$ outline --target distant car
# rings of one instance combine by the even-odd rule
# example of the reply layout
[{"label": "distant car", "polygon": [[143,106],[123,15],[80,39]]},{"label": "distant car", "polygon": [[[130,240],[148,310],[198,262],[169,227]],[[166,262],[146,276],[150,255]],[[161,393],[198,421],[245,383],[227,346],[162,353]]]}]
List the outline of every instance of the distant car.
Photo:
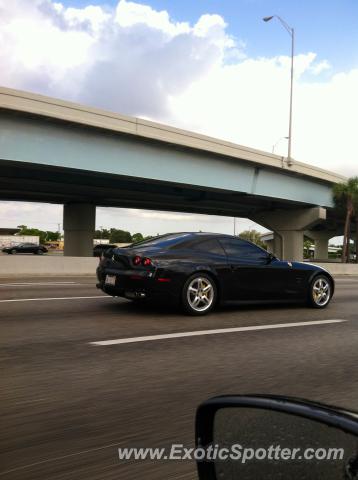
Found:
[{"label": "distant car", "polygon": [[329,304],[334,292],[334,280],[327,270],[313,264],[280,260],[265,250],[252,243],[230,235],[201,233],[177,233],[160,236],[134,244],[124,248],[118,248],[105,252],[97,269],[98,287],[108,294],[114,296],[119,296],[135,300],[156,299],[161,303],[168,301],[172,304],[181,304],[186,312],[193,315],[202,315],[208,313],[218,302],[251,302],[256,303],[289,301],[298,302],[305,302],[316,308],[324,308]]},{"label": "distant car", "polygon": [[93,249],[93,256],[96,257],[101,257],[102,253],[112,248],[117,248],[117,245],[111,244],[97,244]]},{"label": "distant car", "polygon": [[29,253],[41,255],[48,252],[48,250],[45,246],[32,243],[23,243],[9,247],[2,248],[2,252],[10,254],[22,254]]}]

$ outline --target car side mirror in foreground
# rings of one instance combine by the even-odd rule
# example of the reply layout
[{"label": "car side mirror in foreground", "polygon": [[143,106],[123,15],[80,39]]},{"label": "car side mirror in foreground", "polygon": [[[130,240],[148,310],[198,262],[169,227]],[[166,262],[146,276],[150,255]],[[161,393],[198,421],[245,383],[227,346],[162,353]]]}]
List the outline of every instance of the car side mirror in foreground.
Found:
[{"label": "car side mirror in foreground", "polygon": [[200,480],[234,480],[281,479],[286,480],[335,479],[358,480],[358,414],[302,400],[286,397],[253,395],[251,396],[226,396],[212,398],[198,407],[196,418],[196,438],[198,475]]},{"label": "car side mirror in foreground", "polygon": [[277,259],[274,254],[270,253],[268,253],[268,263],[273,262],[271,261],[277,260]]}]

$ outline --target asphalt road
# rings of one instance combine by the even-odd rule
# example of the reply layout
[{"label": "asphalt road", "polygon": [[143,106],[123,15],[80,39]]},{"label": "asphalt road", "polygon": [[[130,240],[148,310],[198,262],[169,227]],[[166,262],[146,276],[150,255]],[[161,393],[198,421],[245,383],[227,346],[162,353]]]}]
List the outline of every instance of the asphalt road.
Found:
[{"label": "asphalt road", "polygon": [[[136,306],[129,302],[103,296],[94,286],[95,280],[91,278],[35,279],[17,280],[0,278],[0,342],[1,380],[0,479],[43,480],[196,479],[195,465],[188,461],[118,461],[117,447],[146,447],[169,446],[173,443],[194,446],[194,411],[200,402],[214,395],[232,393],[277,393],[304,397],[358,410],[358,383],[357,376],[358,354],[358,278],[337,278],[337,293],[330,306],[322,311],[296,306],[238,307],[223,308],[207,317],[199,318],[184,317],[176,311]],[[342,323],[303,325],[286,328],[231,332],[110,345],[95,345],[90,342],[193,331],[326,320],[344,319]]]}]

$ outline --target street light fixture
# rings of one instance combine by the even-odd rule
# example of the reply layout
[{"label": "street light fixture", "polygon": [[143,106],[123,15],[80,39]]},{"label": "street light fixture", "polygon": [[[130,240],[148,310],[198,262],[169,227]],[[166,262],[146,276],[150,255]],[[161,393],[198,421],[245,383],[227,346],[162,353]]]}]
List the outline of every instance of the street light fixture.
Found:
[{"label": "street light fixture", "polygon": [[276,146],[277,146],[280,141],[286,139],[284,140],[288,140],[290,138],[286,136],[283,137],[280,137],[275,143],[274,145],[273,143],[272,149],[272,153],[274,154]]},{"label": "street light fixture", "polygon": [[287,162],[290,167],[292,164],[291,152],[292,132],[292,110],[293,88],[293,82],[294,60],[294,48],[295,34],[294,29],[287,24],[281,17],[277,15],[267,16],[263,18],[263,22],[270,22],[273,18],[277,18],[282,25],[291,37],[291,66],[290,89],[290,98],[289,121],[288,147]]}]

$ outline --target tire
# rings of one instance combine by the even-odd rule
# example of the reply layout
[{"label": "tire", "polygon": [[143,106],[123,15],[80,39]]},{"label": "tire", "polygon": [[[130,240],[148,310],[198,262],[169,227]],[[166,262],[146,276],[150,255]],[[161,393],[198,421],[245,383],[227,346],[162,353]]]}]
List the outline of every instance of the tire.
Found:
[{"label": "tire", "polygon": [[330,279],[325,275],[320,274],[314,277],[310,285],[308,302],[311,307],[319,309],[325,308],[329,304],[332,297],[332,283]]},{"label": "tire", "polygon": [[182,293],[182,306],[185,312],[186,313],[193,316],[198,316],[208,314],[214,307],[218,297],[216,284],[213,278],[209,275],[205,273],[196,273],[188,278],[184,285]]},{"label": "tire", "polygon": [[10,254],[16,254],[17,253],[16,249],[12,249],[10,252]]},{"label": "tire", "polygon": [[36,251],[35,254],[39,255],[43,255],[44,251],[43,253],[43,250],[40,249]]}]

